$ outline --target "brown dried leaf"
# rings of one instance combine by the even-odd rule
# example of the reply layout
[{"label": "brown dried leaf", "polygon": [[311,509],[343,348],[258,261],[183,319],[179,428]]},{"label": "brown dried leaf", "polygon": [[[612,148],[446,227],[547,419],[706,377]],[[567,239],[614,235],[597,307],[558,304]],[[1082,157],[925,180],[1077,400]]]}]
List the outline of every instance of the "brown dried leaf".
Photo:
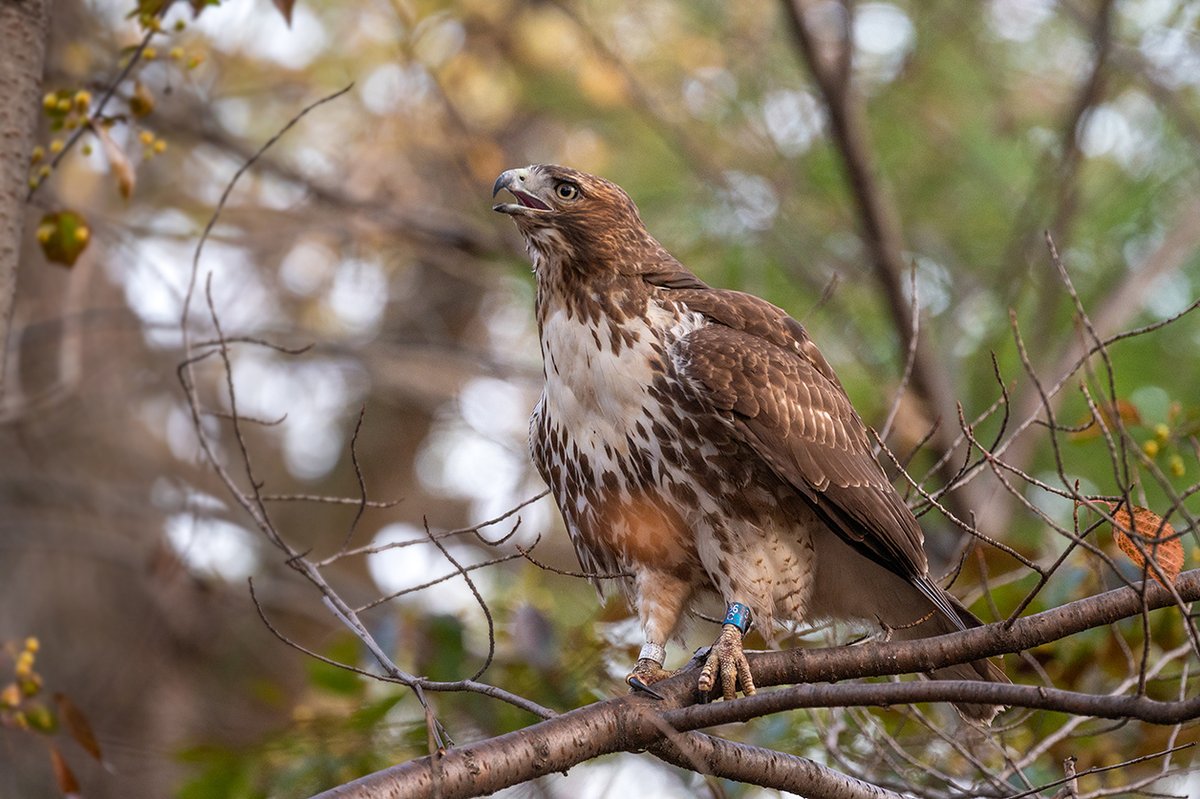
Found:
[{"label": "brown dried leaf", "polygon": [[110,166],[110,170],[116,179],[119,191],[124,198],[128,199],[132,194],[136,181],[136,177],[134,167],[121,147],[114,141],[108,128],[104,124],[93,125],[92,130],[100,141]]},{"label": "brown dried leaf", "polygon": [[98,761],[102,760],[101,748],[85,715],[64,693],[59,692],[53,695],[59,711],[60,718],[66,729],[74,740],[94,758]]},{"label": "brown dried leaf", "polygon": [[49,751],[53,769],[59,789],[67,799],[77,799],[82,796],[80,786],[77,779],[62,754],[54,744],[49,744]]},{"label": "brown dried leaf", "polygon": [[1126,531],[1131,531],[1136,535],[1143,551],[1147,552],[1173,584],[1181,571],[1184,561],[1183,547],[1172,526],[1156,513],[1144,507],[1134,506],[1131,514],[1127,505],[1104,502],[1112,510],[1114,539],[1121,551],[1140,568],[1146,570],[1165,587],[1169,587],[1154,569],[1147,569],[1143,555]]}]

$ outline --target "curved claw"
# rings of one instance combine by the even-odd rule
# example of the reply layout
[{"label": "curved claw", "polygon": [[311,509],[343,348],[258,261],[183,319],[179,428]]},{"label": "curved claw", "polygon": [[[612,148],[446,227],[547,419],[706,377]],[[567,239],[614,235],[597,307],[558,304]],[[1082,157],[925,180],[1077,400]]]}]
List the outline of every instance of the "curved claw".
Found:
[{"label": "curved claw", "polygon": [[636,675],[632,673],[626,677],[627,684],[636,691],[642,692],[658,700],[665,700],[666,697],[651,688],[649,684],[645,682]]},{"label": "curved claw", "polygon": [[702,701],[706,701],[718,677],[721,683],[722,697],[726,700],[735,699],[739,682],[745,696],[753,695],[756,691],[749,665],[742,646],[743,633],[733,624],[726,624],[706,657],[697,685]]},{"label": "curved claw", "polygon": [[655,683],[673,676],[676,672],[664,670],[659,662],[645,658],[638,660],[633,670],[626,678],[627,684],[636,691],[643,692],[659,700],[666,699],[663,695],[649,687]]}]

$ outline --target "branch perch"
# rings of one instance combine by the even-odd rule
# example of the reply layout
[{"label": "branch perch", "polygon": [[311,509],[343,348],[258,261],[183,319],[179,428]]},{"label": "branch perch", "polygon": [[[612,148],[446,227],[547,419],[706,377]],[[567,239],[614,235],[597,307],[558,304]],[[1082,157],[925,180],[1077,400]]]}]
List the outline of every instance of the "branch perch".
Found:
[{"label": "branch perch", "polygon": [[[677,730],[747,720],[763,714],[798,707],[894,704],[925,701],[990,702],[1113,718],[1138,718],[1155,723],[1171,724],[1200,717],[1200,698],[1165,703],[1140,696],[1093,695],[1042,687],[953,681],[818,685],[807,684],[721,703],[693,706],[694,675],[684,673],[654,686],[666,699],[659,701],[637,694],[598,702],[508,734],[449,750],[437,758],[438,794],[445,799],[489,793],[611,753],[663,746],[663,724]],[[1085,630],[1141,615],[1144,606],[1153,609],[1176,606],[1173,594],[1154,582],[1114,590],[1020,619],[1007,629],[1000,622],[931,639],[749,654],[758,685],[765,686],[923,671],[1040,646]],[[374,773],[321,794],[315,799],[367,799],[371,797],[427,796],[434,790],[432,760],[424,757]],[[837,773],[836,792],[824,792],[815,783],[829,774],[814,774],[812,783],[790,788],[811,797],[887,797],[893,795],[873,786],[856,786]],[[1200,569],[1180,574],[1174,590],[1185,603],[1200,600]],[[705,743],[697,743],[698,750],[687,753],[686,760],[706,759]],[[663,753],[669,761],[677,756],[669,747]],[[746,781],[766,784],[764,775]]]}]

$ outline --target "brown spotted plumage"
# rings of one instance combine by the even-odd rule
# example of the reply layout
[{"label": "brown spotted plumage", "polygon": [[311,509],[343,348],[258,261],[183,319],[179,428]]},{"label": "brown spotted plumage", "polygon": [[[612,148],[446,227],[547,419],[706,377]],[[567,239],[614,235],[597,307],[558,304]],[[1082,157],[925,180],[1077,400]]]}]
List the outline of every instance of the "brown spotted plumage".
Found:
[{"label": "brown spotted plumage", "polygon": [[[930,579],[920,526],[872,454],[867,432],[836,376],[801,325],[779,308],[752,295],[709,288],[650,237],[627,193],[609,181],[560,166],[539,165],[503,172],[492,192],[508,189],[517,201],[495,207],[512,217],[525,238],[537,279],[537,315],[546,384],[531,421],[531,455],[558,503],[583,568],[595,573],[628,572],[623,587],[638,610],[648,647],[630,679],[642,686],[664,677],[660,653],[693,603],[709,595],[748,606],[762,635],[774,641],[778,623],[846,620],[887,627],[894,638],[927,637],[980,623]],[[739,681],[748,693],[754,689],[737,628],[726,624],[699,681],[703,691],[720,682],[728,699]],[[1006,681],[995,665],[982,661],[936,671],[934,677]],[[971,718],[990,720],[997,708],[967,704],[959,709]]]}]

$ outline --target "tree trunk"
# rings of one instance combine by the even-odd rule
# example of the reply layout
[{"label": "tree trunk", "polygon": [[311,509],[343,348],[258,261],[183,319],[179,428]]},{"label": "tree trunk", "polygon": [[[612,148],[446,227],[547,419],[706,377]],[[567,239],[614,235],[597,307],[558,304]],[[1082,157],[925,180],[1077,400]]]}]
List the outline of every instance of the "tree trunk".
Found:
[{"label": "tree trunk", "polygon": [[48,22],[45,0],[0,0],[0,99],[0,194],[0,398],[4,393],[7,357],[21,248],[26,201],[27,175],[37,124],[37,111],[42,83]]}]

